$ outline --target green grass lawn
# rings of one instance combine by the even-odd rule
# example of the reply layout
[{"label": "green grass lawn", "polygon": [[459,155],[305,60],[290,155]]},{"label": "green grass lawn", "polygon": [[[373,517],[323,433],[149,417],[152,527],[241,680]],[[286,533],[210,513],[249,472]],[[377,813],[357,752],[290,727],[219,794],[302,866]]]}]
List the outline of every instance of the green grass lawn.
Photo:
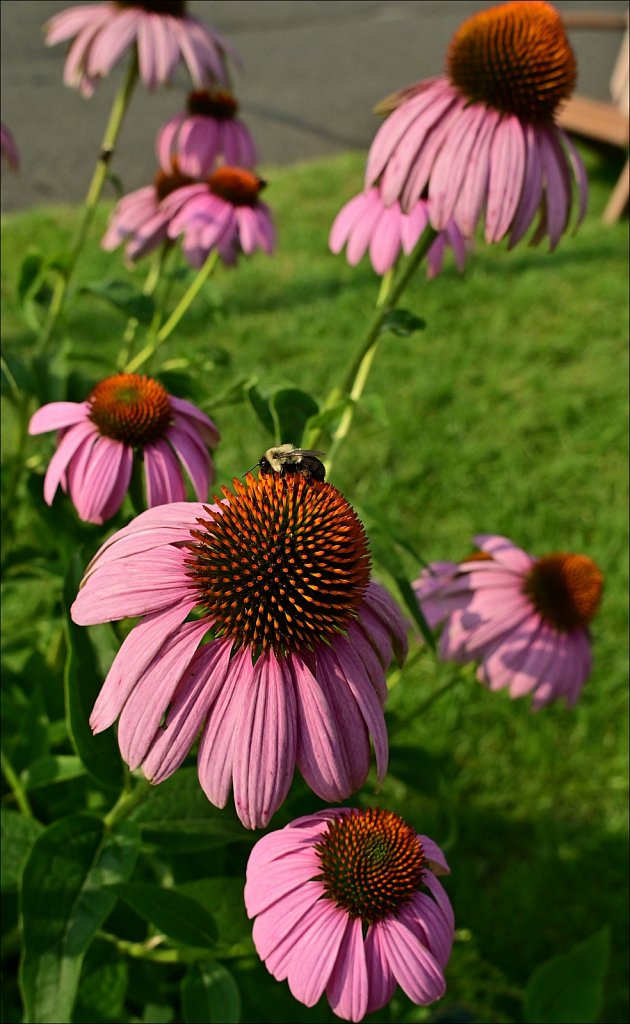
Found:
[{"label": "green grass lawn", "polygon": [[[461,932],[449,970],[447,1002],[473,1005],[480,1021],[515,1019],[513,989],[523,985],[535,966],[609,924],[613,940],[602,1022],[626,1021],[627,839],[627,222],[606,228],[599,219],[617,169],[599,154],[586,153],[592,190],[589,217],[574,237],[564,237],[556,254],[522,245],[511,252],[479,243],[461,276],[451,262],[433,283],[417,277],[402,304],[427,321],[426,330],[411,337],[384,337],[360,408],[334,471],[333,481],[368,518],[386,518],[396,536],[428,560],[463,558],[476,532],[503,533],[534,554],[565,550],[591,554],[606,574],[602,610],[593,625],[595,670],[573,712],[556,705],[533,716],[526,703],[491,694],[469,679],[418,716],[413,711],[452,676],[426,649],[395,679],[388,708],[395,750],[379,801],[421,824],[445,848],[453,871],[447,884]],[[158,374],[165,360],[194,379],[187,397],[204,406],[224,435],[216,456],[220,484],[246,472],[271,441],[247,406],[221,400],[235,379],[257,379],[262,390],[293,383],[323,398],[350,358],[372,311],[379,281],[366,260],[355,270],[327,250],[327,233],[335,213],[361,186],[362,154],[268,171],[265,199],[275,212],[279,243],[276,255],[243,260],[237,272],[220,269],[150,369]],[[11,359],[31,344],[32,334],[20,319],[14,296],[19,267],[28,247],[63,251],[77,219],[74,209],[42,208],[4,218],[2,292],[5,309],[5,354]],[[84,381],[110,373],[126,320],[106,303],[80,296],[70,308],[56,344],[70,339],[71,398],[81,400]],[[122,261],[93,247],[81,259],[78,282],[124,276]],[[52,450],[52,438],[29,440],[27,457]],[[11,409],[5,409],[5,453],[10,459],[13,440]],[[140,286],[147,271],[143,263],[133,273]],[[408,1010],[406,1020],[424,1020],[423,1011]],[[409,556],[410,579],[420,566]]]}]

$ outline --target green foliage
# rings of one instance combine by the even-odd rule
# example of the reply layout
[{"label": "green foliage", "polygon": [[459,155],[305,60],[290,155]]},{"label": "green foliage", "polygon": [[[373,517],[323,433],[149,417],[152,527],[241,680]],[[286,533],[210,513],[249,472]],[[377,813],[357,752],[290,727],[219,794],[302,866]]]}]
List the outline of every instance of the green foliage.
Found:
[{"label": "green foliage", "polygon": [[551,959],[537,968],[530,979],[525,992],[524,1012],[526,1020],[532,1024],[590,1024],[598,1019],[603,1004],[603,986],[608,965],[609,945],[609,930],[605,928],[573,947],[565,953]]}]

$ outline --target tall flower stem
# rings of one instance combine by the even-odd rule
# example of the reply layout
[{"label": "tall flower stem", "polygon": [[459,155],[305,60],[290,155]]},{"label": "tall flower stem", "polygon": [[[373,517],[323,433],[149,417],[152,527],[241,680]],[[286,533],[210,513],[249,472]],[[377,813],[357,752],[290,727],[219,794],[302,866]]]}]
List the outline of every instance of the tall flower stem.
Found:
[{"label": "tall flower stem", "polygon": [[116,95],[102,141],[100,153],[84,203],[83,215],[72,244],[63,270],[57,275],[47,317],[41,332],[39,342],[40,355],[46,350],[59,315],[63,307],[68,288],[90,229],[107,176],[110,161],[118,139],[124,118],[138,75],[138,59],[135,51],[126,75],[126,77]]},{"label": "tall flower stem", "polygon": [[[155,293],[162,278],[169,257],[173,249],[172,242],[166,241],[155,256],[142,289],[142,296],[149,297]],[[116,364],[118,370],[124,370],[131,357],[131,351],[137,334],[139,319],[133,316],[128,319]],[[163,289],[159,304],[156,302],[155,311],[149,329],[149,336],[157,331],[159,327],[170,289]]]},{"label": "tall flower stem", "polygon": [[[375,312],[364,337],[349,365],[340,385],[333,389],[324,407],[331,408],[347,398],[348,402],[338,426],[333,434],[332,442],[327,453],[327,468],[329,473],[338,449],[349,432],[354,416],[354,412],[366,385],[382,332],[388,316],[395,310],[407,286],[419,267],[437,235],[434,229],[428,225],[406,265],[394,281],[388,274],[384,276],[376,303]],[[309,434],[308,442],[310,447],[314,447],[321,433],[321,427]]]},{"label": "tall flower stem", "polygon": [[147,360],[151,358],[159,346],[167,339],[183,317],[203,286],[215,267],[219,257],[218,250],[214,249],[209,254],[196,276],[171,315],[161,327],[153,332],[146,346],[132,359],[128,362],[125,371],[129,373],[136,372]]}]

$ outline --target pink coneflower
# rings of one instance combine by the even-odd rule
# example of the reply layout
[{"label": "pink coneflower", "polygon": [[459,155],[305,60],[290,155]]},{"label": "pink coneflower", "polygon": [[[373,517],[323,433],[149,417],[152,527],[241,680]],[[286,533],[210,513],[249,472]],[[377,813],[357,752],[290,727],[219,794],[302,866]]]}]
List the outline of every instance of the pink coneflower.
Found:
[{"label": "pink coneflower", "polygon": [[19,156],[16,144],[10,131],[4,123],[0,121],[0,150],[2,157],[13,170],[18,170],[19,166]]},{"label": "pink coneflower", "polygon": [[422,572],[414,587],[422,611],[432,629],[443,622],[440,652],[443,659],[464,662],[480,660],[477,677],[493,691],[507,687],[512,699],[532,693],[534,711],[562,697],[568,706],[574,705],[591,670],[591,650],[588,626],[599,606],[604,578],[596,564],[587,556],[564,553],[556,553],[536,558],[527,554],[503,536],[483,535],[474,539],[480,550],[460,563],[435,563]]},{"label": "pink coneflower", "polygon": [[174,158],[185,159],[189,173],[196,178],[203,178],[212,171],[217,162],[249,169],[254,167],[256,160],[256,151],[249,129],[237,118],[238,106],[236,100],[227,90],[197,90],[188,95],[187,110],[173,117],[161,130],[158,137],[158,154],[162,167],[169,166]]},{"label": "pink coneflower", "polygon": [[[332,252],[338,254],[347,243],[347,261],[352,266],[356,265],[369,248],[370,261],[376,273],[382,275],[393,267],[402,251],[409,255],[417,244],[429,222],[429,205],[426,200],[420,199],[409,213],[404,213],[397,201],[388,206],[383,204],[379,188],[373,187],[351,199],[338,213],[330,231],[329,246]],[[427,254],[427,277],[432,278],[441,272],[446,244],[450,245],[453,250],[458,270],[463,271],[465,259],[465,242],[455,223],[452,219],[434,240]]]},{"label": "pink coneflower", "polygon": [[137,46],[139,71],[144,84],[151,90],[173,79],[181,57],[185,61],[196,88],[203,88],[211,81],[225,82],[226,43],[218,34],[186,14],[186,3],[181,0],[158,0],[154,2],[130,2],[119,0],[115,2],[88,4],[69,8],[54,16],[45,27],[47,45],[72,40],[64,70],[65,85],[79,88],[86,97],[91,96],[97,81],[106,75],[132,46]]},{"label": "pink coneflower", "polygon": [[357,1021],[385,1005],[392,998],[397,982],[412,1001],[423,1006],[438,1000],[445,992],[444,969],[450,956],[454,927],[453,913],[448,897],[435,875],[450,873],[441,849],[428,837],[420,835],[393,812],[377,809],[338,808],[297,819],[283,829],[265,835],[253,849],[248,862],[244,898],[249,917],[256,917],[252,935],[259,955],[277,981],[287,979],[294,998],[311,1007],[325,993],[332,1010],[343,1019]]},{"label": "pink coneflower", "polygon": [[180,462],[184,466],[198,498],[205,498],[214,476],[213,464],[208,450],[219,442],[219,434],[213,422],[199,409],[187,401],[168,394],[156,380],[134,374],[116,374],[97,383],[85,402],[54,402],[41,407],[33,416],[29,425],[29,434],[59,430],[57,450],[50,463],[44,480],[44,499],[50,506],[59,485],[69,494],[81,520],[101,524],[118,511],[129,487],[135,453],[142,459],[144,466],[147,505],[152,506],[184,501],[186,493]]},{"label": "pink coneflower", "polygon": [[[181,169],[180,161],[175,157],[171,163],[157,171],[153,184],[145,186],[126,195],[118,202],[112,213],[106,233],[101,242],[102,248],[109,252],[126,241],[125,256],[128,261],[134,262],[155,249],[167,240],[168,229],[173,215],[170,207],[165,207],[162,202],[166,197],[185,188],[195,182],[195,178]],[[182,161],[183,166],[188,170],[186,163]]]},{"label": "pink coneflower", "polygon": [[73,621],[85,625],[134,616],[142,617],[121,646],[89,719],[96,734],[119,718],[118,741],[125,761],[158,784],[178,769],[201,730],[197,773],[210,802],[223,808],[233,786],[236,811],[245,827],[264,827],[288,793],[296,763],[309,786],[325,800],[342,800],[362,785],[368,773],[372,736],[379,778],[386,772],[387,740],[383,709],[386,694],[385,673],[395,652],[402,658],[406,643],[406,624],[387,592],[371,578],[367,540],[361,523],[344,496],[331,485],[289,472],[237,479],[216,504],[180,503],[147,510],[105,543],[90,565],[72,610]]},{"label": "pink coneflower", "polygon": [[194,267],[201,267],[212,250],[217,250],[226,266],[234,264],[241,252],[249,255],[259,248],[268,253],[272,253],[275,243],[275,231],[268,206],[259,199],[259,193],[266,183],[249,170],[237,167],[223,166],[215,170],[203,183],[191,184],[166,197],[160,208],[169,217],[168,236],[173,239],[183,234],[182,248],[187,262]]},{"label": "pink coneflower", "polygon": [[576,82],[576,63],[559,14],[543,0],[516,1],[476,13],[461,25],[449,46],[446,76],[418,82],[385,101],[386,109],[394,109],[377,133],[370,150],[366,172],[366,187],[378,183],[386,206],[399,200],[403,209],[409,211],[428,188],[431,223],[436,230],[443,230],[453,217],[464,234],[470,236],[485,211],[485,239],[493,243],[508,235],[510,248],[523,237],[538,214],[540,219],[532,240],[535,244],[548,234],[552,250],[568,226],[575,178],[580,198],[578,223],[585,215],[587,195],[586,173],[570,139],[553,123],[556,110],[570,95]]}]

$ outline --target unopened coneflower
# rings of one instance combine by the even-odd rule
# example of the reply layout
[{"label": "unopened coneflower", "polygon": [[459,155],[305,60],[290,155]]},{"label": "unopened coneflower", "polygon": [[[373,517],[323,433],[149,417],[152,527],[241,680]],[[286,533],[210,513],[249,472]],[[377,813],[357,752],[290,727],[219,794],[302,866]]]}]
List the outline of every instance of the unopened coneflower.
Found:
[{"label": "unopened coneflower", "polygon": [[79,88],[86,97],[91,96],[97,82],[109,72],[132,47],[137,47],[139,73],[144,84],[151,90],[173,79],[181,58],[186,63],[195,88],[205,88],[209,82],[226,83],[225,61],[227,49],[225,41],[215,32],[188,14],[186,0],[157,0],[146,2],[139,0],[116,0],[112,2],[84,4],[63,10],[51,18],[45,27],[47,45],[71,41],[64,69],[64,81],[66,85]]},{"label": "unopened coneflower", "polygon": [[385,672],[394,654],[404,656],[407,625],[385,589],[370,579],[370,558],[363,526],[345,497],[333,485],[289,472],[237,479],[214,504],[178,503],[146,511],[106,542],[90,564],[71,612],[75,622],[82,625],[137,616],[142,617],[124,642],[108,674],[89,721],[97,733],[119,720],[118,739],[123,757],[132,769],[140,767],[152,783],[164,780],[179,767],[199,733],[198,771],[201,784],[211,802],[223,808],[233,787],[237,813],[246,827],[264,827],[288,793],[296,763],[309,786],[325,800],[342,800],[362,785],[369,769],[371,737],[380,779],[387,768],[387,738],[383,710],[386,693]]},{"label": "unopened coneflower", "polygon": [[233,95],[226,89],[215,88],[195,91],[189,94],[185,111],[172,117],[161,130],[158,137],[158,154],[162,166],[168,166],[174,157],[185,158],[191,176],[197,178],[206,177],[219,163],[246,168],[253,168],[256,162],[256,149],[251,135],[245,124],[238,118],[238,104]]},{"label": "unopened coneflower", "polygon": [[219,433],[210,418],[190,402],[170,395],[158,381],[145,376],[121,373],[99,381],[84,402],[54,402],[43,406],[31,417],[29,434],[58,431],[57,449],[49,464],[44,481],[44,499],[50,505],[59,485],[68,493],[81,519],[101,525],[118,511],[129,488],[135,457],[143,462],[147,506],[184,501],[186,491],[181,465],[185,468],[198,499],[205,498],[215,474],[209,450],[219,442]]},{"label": "unopened coneflower", "polygon": [[211,251],[217,250],[225,265],[234,265],[240,252],[249,255],[259,248],[268,253],[272,253],[275,243],[275,233],[269,208],[260,198],[260,193],[267,183],[247,168],[224,165],[214,170],[204,182],[189,185],[168,196],[160,206],[169,219],[168,236],[173,239],[182,236],[182,249],[188,263],[194,267],[201,267]]},{"label": "unopened coneflower", "polygon": [[537,243],[547,234],[552,250],[569,225],[575,181],[579,195],[578,223],[586,210],[587,188],[585,171],[570,139],[553,120],[559,107],[572,93],[576,80],[576,62],[559,13],[543,0],[517,0],[473,14],[456,32],[448,49],[445,75],[410,86],[384,101],[383,108],[392,111],[377,133],[370,150],[366,172],[366,188],[378,183],[386,206],[400,200],[403,210],[410,211],[419,198],[428,194],[432,227],[440,231],[454,218],[464,235],[472,235],[481,217],[485,216],[485,239],[491,243],[507,236],[510,248],[521,239],[538,216],[532,242]]},{"label": "unopened coneflower", "polygon": [[391,998],[398,983],[410,1000],[423,1006],[438,1000],[445,992],[444,969],[450,956],[455,925],[449,899],[436,876],[450,873],[442,851],[430,838],[421,835],[396,814],[387,810],[338,808],[297,819],[281,830],[267,834],[255,846],[249,858],[244,898],[249,917],[254,917],[253,938],[258,954],[276,980],[287,980],[294,998],[311,1007],[325,993],[332,1010],[343,1019],[356,1021],[384,1006]]},{"label": "unopened coneflower", "polygon": [[[383,202],[379,188],[374,187],[357,195],[344,205],[335,218],[329,236],[329,245],[332,253],[339,253],[345,244],[348,263],[352,266],[356,265],[368,250],[371,263],[377,274],[383,275],[393,267],[401,253],[410,254],[418,243],[429,223],[429,203],[420,198],[408,213],[403,212],[398,201],[386,207]],[[452,219],[434,239],[427,253],[427,277],[432,278],[441,272],[446,246],[452,247],[458,269],[463,271],[466,252],[464,238]]]},{"label": "unopened coneflower", "polygon": [[533,710],[562,698],[568,706],[574,705],[591,670],[592,662],[589,625],[599,606],[604,577],[593,560],[585,555],[560,552],[534,558],[502,536],[478,536],[475,540],[480,549],[459,563],[434,563],[424,570],[414,587],[421,608],[431,628],[443,624],[440,651],[442,659],[464,662],[479,661],[477,678],[492,690],[507,688],[514,699],[531,693]]}]

